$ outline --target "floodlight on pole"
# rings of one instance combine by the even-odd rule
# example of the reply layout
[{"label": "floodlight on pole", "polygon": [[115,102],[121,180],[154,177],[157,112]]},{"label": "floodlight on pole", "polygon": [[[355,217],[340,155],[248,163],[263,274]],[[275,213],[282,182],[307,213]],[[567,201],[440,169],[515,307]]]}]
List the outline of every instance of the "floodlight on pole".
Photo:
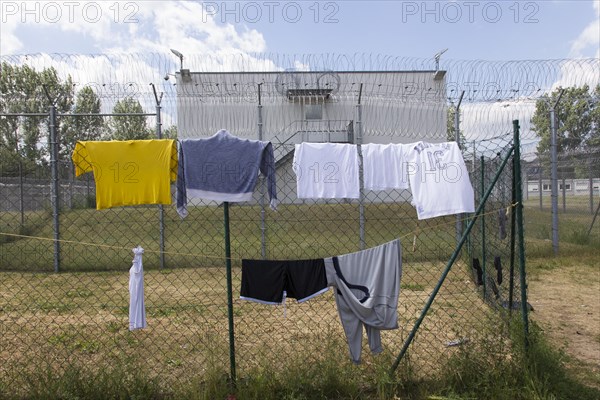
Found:
[{"label": "floodlight on pole", "polygon": [[439,68],[439,61],[442,54],[446,52],[449,48],[446,48],[437,53],[434,57],[435,61],[435,70],[433,79],[436,81],[441,81],[445,75],[447,71],[440,71]]},{"label": "floodlight on pole", "polygon": [[438,71],[439,69],[439,61],[441,57],[441,55],[445,53],[448,49],[449,48],[446,48],[437,53],[434,57],[435,61],[435,70]]},{"label": "floodlight on pole", "polygon": [[174,49],[170,49],[173,54],[177,56],[180,60],[180,69],[183,69],[183,59],[184,57],[182,53]]}]

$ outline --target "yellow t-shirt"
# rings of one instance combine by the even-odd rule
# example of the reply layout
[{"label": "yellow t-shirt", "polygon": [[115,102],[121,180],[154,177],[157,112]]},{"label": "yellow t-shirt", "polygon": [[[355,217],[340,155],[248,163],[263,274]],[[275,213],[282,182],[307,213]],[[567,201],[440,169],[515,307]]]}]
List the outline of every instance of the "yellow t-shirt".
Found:
[{"label": "yellow t-shirt", "polygon": [[72,157],[75,167],[76,177],[93,170],[96,186],[96,209],[103,209],[118,206],[148,204],[171,204],[170,182],[175,181],[177,174],[177,150],[174,140],[166,139],[150,140],[106,141],[77,141]]}]

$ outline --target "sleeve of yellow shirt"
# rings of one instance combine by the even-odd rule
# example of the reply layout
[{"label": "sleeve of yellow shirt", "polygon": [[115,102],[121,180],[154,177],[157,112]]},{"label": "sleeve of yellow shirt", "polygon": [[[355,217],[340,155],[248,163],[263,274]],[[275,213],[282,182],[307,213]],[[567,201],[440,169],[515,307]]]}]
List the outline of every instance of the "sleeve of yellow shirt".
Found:
[{"label": "sleeve of yellow shirt", "polygon": [[171,182],[175,182],[177,180],[178,168],[178,154],[177,143],[175,140],[171,140],[171,150],[170,177]]},{"label": "sleeve of yellow shirt", "polygon": [[75,175],[79,176],[85,173],[90,172],[93,170],[91,162],[85,146],[85,142],[78,141],[73,152],[72,157],[73,162],[75,167]]}]

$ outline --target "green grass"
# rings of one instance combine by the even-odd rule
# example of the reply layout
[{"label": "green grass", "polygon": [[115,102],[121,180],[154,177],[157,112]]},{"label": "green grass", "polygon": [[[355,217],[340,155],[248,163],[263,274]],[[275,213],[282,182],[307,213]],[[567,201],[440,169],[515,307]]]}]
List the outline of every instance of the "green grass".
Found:
[{"label": "green grass", "polygon": [[[75,209],[60,215],[61,271],[102,271],[128,268],[131,257],[131,248],[140,245],[145,248],[144,265],[146,269],[159,268],[159,247],[158,210],[153,207],[129,207],[110,210]],[[330,256],[359,250],[358,208],[356,204],[332,204],[328,205],[289,206],[280,205],[278,212],[268,211],[266,219],[266,255],[272,259],[287,259]],[[368,247],[403,236],[405,246],[412,245],[413,232],[418,233],[416,244],[417,251],[405,251],[405,261],[419,261],[448,260],[455,243],[455,217],[438,218],[433,221],[417,221],[414,209],[408,203],[396,204],[366,205],[365,210],[365,240]],[[167,267],[173,268],[221,265],[224,251],[223,207],[191,207],[189,216],[183,221],[172,207],[165,207],[165,260]],[[53,239],[53,218],[26,215],[26,233],[35,238],[20,238],[5,236],[1,245],[0,270],[23,271],[53,271],[54,242],[38,238]],[[261,246],[260,207],[232,206],[230,212],[230,228],[232,255],[236,261],[242,258],[261,258]],[[17,233],[10,223],[17,215],[1,214],[0,221],[2,232]]]},{"label": "green grass", "polygon": [[[564,256],[578,255],[589,250],[596,251],[600,250],[600,219],[598,217],[590,232],[590,228],[594,216],[589,209],[589,199],[584,196],[574,196],[569,198],[567,212],[563,212],[561,203],[559,207],[558,230],[560,254]],[[531,199],[525,203],[525,233],[527,240],[527,256],[532,257],[544,257],[553,254],[552,241],[552,223],[551,212],[549,208],[549,199],[545,198],[546,203],[541,211],[538,200]]]},{"label": "green grass", "polygon": [[474,347],[468,346],[462,347],[458,353],[449,360],[440,381],[441,386],[440,393],[453,399],[528,400],[551,400],[555,399],[576,400],[594,400],[600,398],[600,391],[583,385],[575,380],[567,373],[566,364],[567,357],[564,353],[556,350],[548,343],[535,323],[530,324],[529,348],[524,349],[522,325],[514,320],[510,335],[512,341],[506,341],[502,337],[491,335]]},{"label": "green grass", "polygon": [[[61,251],[61,274],[47,274],[53,270],[53,242],[35,239],[8,237],[0,238],[0,269],[5,271],[0,282],[0,323],[8,368],[0,372],[0,398],[167,398],[224,399],[232,390],[228,380],[227,317],[224,275],[222,207],[190,207],[190,216],[182,221],[172,207],[165,207],[166,270],[159,270],[158,210],[154,207],[131,207],[112,210],[75,209],[61,214]],[[289,304],[285,318],[281,307],[269,308],[236,301],[234,306],[238,370],[237,399],[424,399],[428,398],[461,399],[594,399],[599,394],[576,383],[565,371],[565,356],[551,349],[534,327],[533,351],[526,355],[517,347],[522,342],[516,333],[500,332],[504,323],[494,319],[482,326],[490,311],[474,288],[465,263],[454,267],[400,368],[392,378],[386,373],[455,246],[455,216],[418,222],[410,204],[370,204],[365,207],[365,239],[368,247],[401,236],[403,245],[404,275],[402,283],[401,330],[385,332],[384,340],[389,350],[377,359],[366,355],[364,366],[356,367],[347,361],[347,351],[331,297],[298,306]],[[322,257],[359,250],[357,204],[281,206],[277,213],[266,211],[266,255],[270,258]],[[596,254],[600,246],[600,227],[596,226],[589,237],[586,233],[592,218],[587,211],[573,211],[561,216],[561,252],[566,254],[559,260],[548,259],[552,249],[548,229],[548,211],[537,210],[534,203],[525,205],[527,262],[533,276],[540,271],[558,268],[570,258]],[[239,286],[239,259],[261,257],[260,208],[233,205],[230,209],[235,291]],[[148,315],[154,328],[131,333],[127,331],[127,273],[132,261],[131,247],[144,246]],[[14,223],[19,214],[0,214],[1,231],[52,238],[52,219],[47,212],[26,213],[24,225]],[[495,214],[485,217],[488,252],[508,257],[509,239],[499,239]],[[476,224],[470,244],[475,255],[481,252],[481,223]],[[470,337],[469,344],[448,350],[443,343],[459,337]],[[82,241],[107,247],[77,244]]]},{"label": "green grass", "polygon": [[[8,399],[26,398],[33,399],[74,398],[97,399],[111,398],[120,399],[226,399],[231,393],[239,400],[375,399],[514,400],[596,400],[600,394],[598,390],[588,388],[573,380],[566,372],[564,354],[551,348],[535,324],[531,325],[530,345],[526,352],[522,344],[522,327],[517,321],[513,321],[509,342],[499,335],[491,334],[492,326],[483,327],[491,332],[484,340],[462,346],[448,359],[442,363],[442,372],[433,380],[418,378],[407,363],[403,363],[398,373],[390,377],[389,370],[393,357],[384,355],[372,360],[373,364],[368,368],[338,361],[339,353],[327,350],[318,361],[306,363],[300,358],[287,358],[283,369],[271,364],[253,368],[238,376],[236,388],[232,386],[226,369],[217,367],[208,369],[205,374],[184,385],[163,386],[160,375],[149,375],[142,372],[143,359],[133,357],[127,360],[114,362],[110,368],[95,370],[86,365],[72,364],[61,370],[39,367],[29,374],[19,396],[9,390],[8,385],[0,379],[0,397]],[[335,349],[337,344],[331,343],[326,349]],[[177,360],[171,360],[171,366],[178,364]]]}]

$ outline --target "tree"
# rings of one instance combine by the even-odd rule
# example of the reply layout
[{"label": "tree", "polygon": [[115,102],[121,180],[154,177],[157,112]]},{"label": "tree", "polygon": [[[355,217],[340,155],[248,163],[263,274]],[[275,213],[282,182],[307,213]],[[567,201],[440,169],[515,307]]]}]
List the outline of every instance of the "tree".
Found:
[{"label": "tree", "polygon": [[[456,141],[456,130],[455,121],[457,108],[455,104],[450,104],[447,110],[447,141]],[[463,134],[462,130],[460,130],[460,124],[459,129],[460,134],[459,141],[460,139],[461,148],[465,143],[465,138]],[[459,113],[459,119],[461,114]]]},{"label": "tree", "polygon": [[[124,116],[114,116],[110,122],[111,134],[111,138],[114,140],[133,140],[148,139],[152,136],[152,132],[147,126],[146,121],[146,117],[142,115],[128,115]],[[113,109],[113,113],[118,114],[143,114],[144,110],[138,100],[130,97],[125,98],[125,99],[117,101]]]},{"label": "tree", "polygon": [[[50,95],[59,113],[67,112],[73,106],[73,83],[69,75],[63,83],[59,77],[54,67],[37,71],[27,65],[18,66],[3,62],[0,66],[0,113],[22,114],[27,113],[48,113],[51,102],[46,93]],[[48,150],[46,146],[42,146],[44,134],[48,134],[48,118],[43,116],[11,116],[9,117],[0,117],[0,169],[4,175],[13,176],[19,174],[22,168],[23,173],[27,173],[48,162]]]},{"label": "tree", "polygon": [[536,103],[536,109],[531,121],[533,130],[538,134],[541,140],[538,146],[538,154],[545,169],[549,170],[550,164],[551,127],[550,120],[550,108],[556,104],[555,114],[556,118],[557,144],[557,152],[560,163],[559,173],[560,177],[571,178],[582,178],[587,177],[591,174],[597,177],[600,173],[600,166],[590,162],[593,153],[597,154],[600,143],[600,85],[595,86],[593,92],[587,84],[582,87],[572,87],[566,88],[559,102],[557,103],[558,96],[563,88],[556,89],[549,95],[542,96]]},{"label": "tree", "polygon": [[595,103],[591,111],[591,118],[592,130],[589,138],[587,142],[588,146],[595,147],[600,147],[600,85],[597,85],[593,93],[593,100]]},{"label": "tree", "polygon": [[[557,118],[557,153],[585,150],[587,146],[600,146],[600,126],[599,122],[600,116],[600,85],[596,86],[592,93],[588,85],[579,88],[575,87],[565,88],[563,95],[556,107],[555,114]],[[532,129],[538,134],[541,140],[538,146],[538,153],[544,154],[549,152],[551,142],[550,121],[550,109],[556,102],[562,88],[558,88],[552,92],[550,96],[546,95],[541,97],[536,104],[536,109],[531,121],[533,125]]]},{"label": "tree", "polygon": [[[65,118],[61,126],[60,149],[60,159],[65,161],[70,159],[75,146],[76,142],[80,140],[89,141],[102,139],[105,124],[102,116],[73,116]],[[75,105],[72,111],[76,114],[99,114],[101,110],[101,101],[91,87],[85,86],[77,93]]]},{"label": "tree", "polygon": [[178,131],[177,132],[177,127],[176,125],[172,125],[162,131],[162,138],[165,139],[177,139]]}]

